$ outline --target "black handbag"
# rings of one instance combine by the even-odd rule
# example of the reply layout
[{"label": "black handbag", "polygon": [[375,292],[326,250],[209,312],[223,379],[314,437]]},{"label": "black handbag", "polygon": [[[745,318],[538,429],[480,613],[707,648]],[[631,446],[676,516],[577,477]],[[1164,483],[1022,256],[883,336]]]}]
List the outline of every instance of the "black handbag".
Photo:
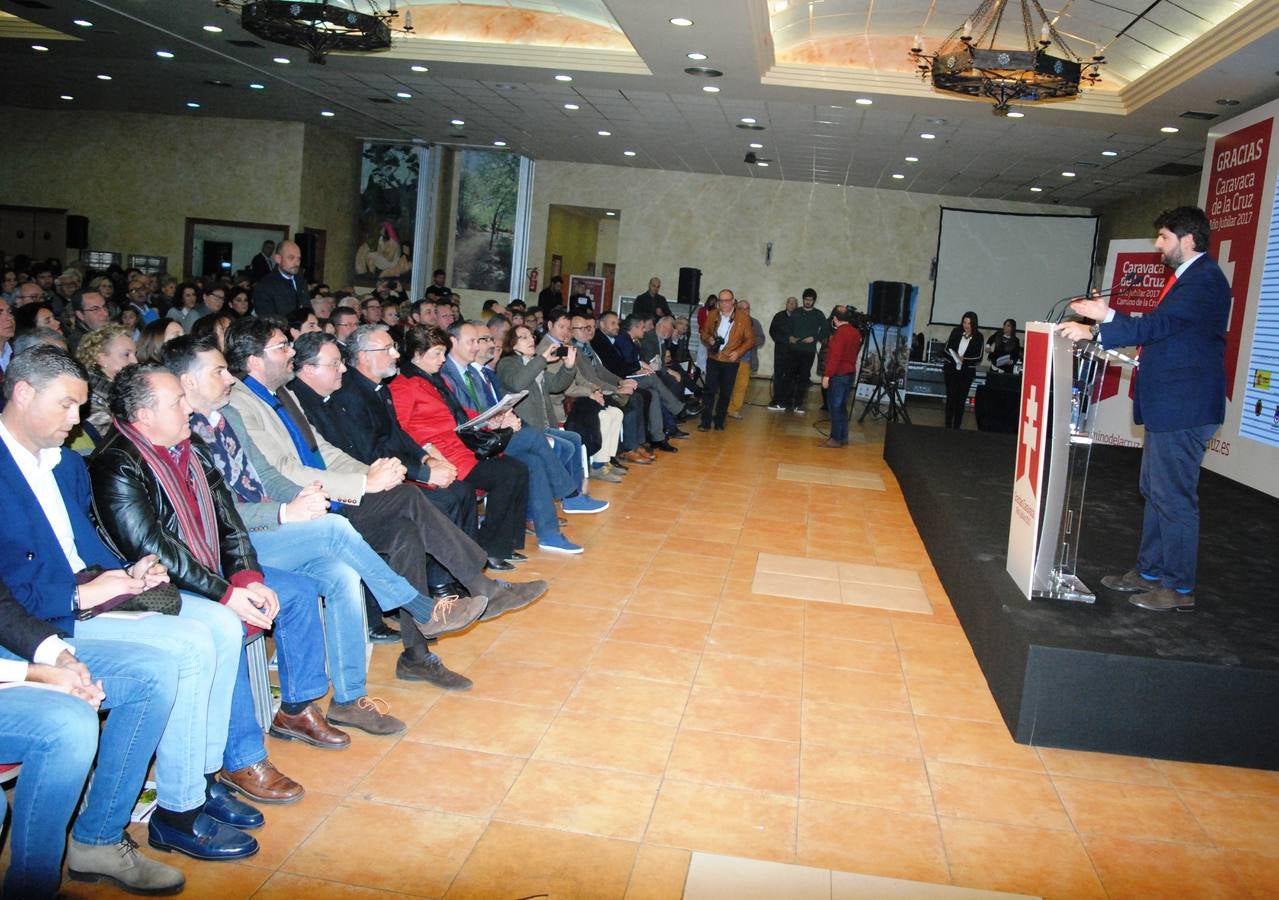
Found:
[{"label": "black handbag", "polygon": [[509,426],[493,429],[465,429],[457,432],[465,446],[480,460],[494,458],[502,454],[509,443],[514,432]]}]

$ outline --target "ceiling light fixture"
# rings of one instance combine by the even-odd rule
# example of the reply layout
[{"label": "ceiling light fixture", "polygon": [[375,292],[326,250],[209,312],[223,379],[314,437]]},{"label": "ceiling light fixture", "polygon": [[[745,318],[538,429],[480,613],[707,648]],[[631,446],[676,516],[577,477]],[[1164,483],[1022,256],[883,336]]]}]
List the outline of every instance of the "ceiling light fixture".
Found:
[{"label": "ceiling light fixture", "polygon": [[408,92],[404,91],[395,92],[395,96],[400,99],[412,99],[412,94]]},{"label": "ceiling light fixture", "polygon": [[924,132],[919,135],[921,139],[926,140],[934,140],[937,136],[933,133],[928,132]]},{"label": "ceiling light fixture", "polygon": [[[1101,80],[1099,70],[1106,60],[1100,47],[1087,62],[1075,53],[1055,26],[1056,20],[1047,16],[1038,0],[982,0],[974,11],[931,52],[925,52],[920,37],[916,35],[909,53],[922,80],[931,82],[936,90],[993,100],[995,116],[1007,116],[1012,102],[1028,103],[1076,98],[1082,82],[1091,87]],[[995,42],[1007,14],[1008,31],[1024,35],[1020,46],[995,47]],[[1017,16],[1009,13],[1020,5],[1021,30],[1012,25]],[[1058,56],[1046,52],[1052,45]]]},{"label": "ceiling light fixture", "polygon": [[713,85],[706,85],[701,89],[707,93],[719,93],[721,89],[717,86]]},{"label": "ceiling light fixture", "polygon": [[218,7],[239,13],[241,27],[265,41],[306,50],[310,62],[323,65],[331,52],[366,53],[388,50],[392,44],[392,30],[409,33],[413,31],[411,12],[406,9],[402,21],[395,0],[367,0],[339,3],[328,0],[317,2],[291,2],[278,0],[214,0]]},{"label": "ceiling light fixture", "polygon": [[221,27],[214,25],[204,25],[202,29],[206,32],[215,34],[224,32]]},{"label": "ceiling light fixture", "polygon": [[418,73],[424,73],[429,71],[428,67],[423,65],[411,65],[411,71]]},{"label": "ceiling light fixture", "polygon": [[492,144],[496,147],[507,147],[507,142],[502,140],[494,140]]},{"label": "ceiling light fixture", "polygon": [[694,25],[693,20],[685,17],[676,17],[669,19],[670,24],[679,27],[690,27]]},{"label": "ceiling light fixture", "polygon": [[258,83],[249,83],[248,86],[250,89],[257,90],[265,90],[265,85]]},{"label": "ceiling light fixture", "polygon": [[609,217],[613,217],[617,216],[615,211],[607,211],[606,210],[605,215]]},{"label": "ceiling light fixture", "polygon": [[39,44],[34,44],[30,46],[32,50],[38,52],[47,52],[50,50],[47,46]]},{"label": "ceiling light fixture", "polygon": [[1008,118],[1013,118],[1018,119],[1023,118],[1025,114],[1019,111],[1010,111],[1006,114]]},{"label": "ceiling light fixture", "polygon": [[98,80],[105,81],[112,81],[112,76],[108,74],[99,74],[95,76]]},{"label": "ceiling light fixture", "polygon": [[1076,173],[1072,171],[1062,171],[1061,174],[1064,177],[1071,178],[1076,177]]},{"label": "ceiling light fixture", "polygon": [[580,105],[573,103],[565,103],[563,106],[564,109],[570,111],[576,111],[580,109]]},{"label": "ceiling light fixture", "polygon": [[769,167],[770,163],[765,161],[759,161],[755,164],[760,167]]},{"label": "ceiling light fixture", "polygon": [[89,20],[83,19],[78,18],[73,20],[73,24],[77,26],[85,28],[89,28],[93,27],[93,23]]},{"label": "ceiling light fixture", "polygon": [[919,161],[919,158],[914,156],[907,156],[903,159],[909,163],[915,163]]},{"label": "ceiling light fixture", "polygon": [[195,101],[187,101],[185,105],[191,109],[196,109],[200,108],[201,104]]},{"label": "ceiling light fixture", "polygon": [[560,82],[573,82],[573,76],[566,74],[556,74],[553,79]]},{"label": "ceiling light fixture", "polygon": [[1116,157],[1118,154],[1118,152],[1113,150],[1101,150],[1101,155],[1108,157]]},{"label": "ceiling light fixture", "polygon": [[457,127],[462,127],[466,124],[464,120],[460,118],[455,118],[450,120],[450,125]]},{"label": "ceiling light fixture", "polygon": [[854,103],[858,105],[867,106],[872,105],[874,101],[870,98],[863,97],[855,99]]},{"label": "ceiling light fixture", "polygon": [[1028,189],[1032,192],[1042,192],[1044,188],[1037,186],[1033,186]]},{"label": "ceiling light fixture", "polygon": [[603,137],[608,137],[612,136],[612,132],[607,130],[598,130],[596,135]]},{"label": "ceiling light fixture", "polygon": [[158,50],[154,52],[156,56],[162,59],[173,59],[175,56],[175,54],[169,51],[165,50]]},{"label": "ceiling light fixture", "polygon": [[336,114],[334,112],[327,110],[322,110],[319,114],[323,117],[330,118],[335,117]]},{"label": "ceiling light fixture", "polygon": [[73,95],[65,94],[60,95],[60,99],[64,101],[70,101],[74,100]]},{"label": "ceiling light fixture", "polygon": [[278,64],[286,65],[291,63],[290,59],[286,57],[274,57],[272,61]]},{"label": "ceiling light fixture", "polygon": [[764,145],[761,143],[750,143],[749,146],[752,149],[763,149]]},{"label": "ceiling light fixture", "polygon": [[740,120],[741,123],[746,124],[756,124],[756,119],[752,117],[742,117]]},{"label": "ceiling light fixture", "polygon": [[694,61],[703,61],[707,59],[707,54],[695,51],[686,54],[687,58]]},{"label": "ceiling light fixture", "polygon": [[638,154],[633,150],[628,149],[623,151],[623,155],[627,157],[634,157]]},{"label": "ceiling light fixture", "polygon": [[1160,128],[1161,132],[1168,134],[1174,134],[1179,133],[1180,129],[1174,126],[1164,126]]},{"label": "ceiling light fixture", "polygon": [[896,180],[901,180],[905,178],[905,175],[901,173],[893,173],[891,177]]}]

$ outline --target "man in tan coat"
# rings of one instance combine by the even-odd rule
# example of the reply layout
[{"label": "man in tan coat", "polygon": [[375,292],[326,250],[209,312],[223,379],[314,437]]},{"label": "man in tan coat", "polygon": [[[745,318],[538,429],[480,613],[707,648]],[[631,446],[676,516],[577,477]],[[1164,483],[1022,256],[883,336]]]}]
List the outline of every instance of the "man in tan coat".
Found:
[{"label": "man in tan coat", "polygon": [[707,351],[707,364],[701,418],[698,431],[710,431],[713,422],[714,430],[724,430],[727,413],[742,356],[754,347],[755,340],[749,314],[742,314],[737,311],[733,291],[725,289],[720,291],[717,298],[717,308],[708,315],[700,333],[700,338]]}]

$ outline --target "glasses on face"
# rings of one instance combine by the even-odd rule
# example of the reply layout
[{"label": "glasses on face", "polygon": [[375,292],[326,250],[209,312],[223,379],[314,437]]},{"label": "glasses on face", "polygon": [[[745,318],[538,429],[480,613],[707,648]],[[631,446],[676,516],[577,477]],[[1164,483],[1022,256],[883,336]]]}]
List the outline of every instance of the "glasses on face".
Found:
[{"label": "glasses on face", "polygon": [[324,363],[318,362],[312,362],[307,364],[307,365],[320,368],[330,368],[337,369],[345,367],[343,361],[337,361],[335,362],[328,362]]},{"label": "glasses on face", "polygon": [[589,330],[589,326],[571,326],[571,331],[585,331]]},{"label": "glasses on face", "polygon": [[293,342],[287,340],[264,346],[263,352],[280,349],[291,349],[293,346]]},{"label": "glasses on face", "polygon": [[391,346],[370,348],[366,348],[361,352],[389,352],[398,353],[397,347]]},{"label": "glasses on face", "polygon": [[90,312],[96,312],[105,310],[107,308],[103,305],[96,305],[92,306],[84,306],[81,311],[87,313]]}]

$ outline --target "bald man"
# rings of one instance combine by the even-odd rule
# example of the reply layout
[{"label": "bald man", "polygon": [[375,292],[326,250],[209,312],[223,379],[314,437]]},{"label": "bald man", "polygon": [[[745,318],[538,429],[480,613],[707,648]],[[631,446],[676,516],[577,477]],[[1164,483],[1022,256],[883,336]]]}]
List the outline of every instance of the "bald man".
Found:
[{"label": "bald man", "polygon": [[286,240],[279,244],[273,257],[276,263],[275,270],[264,276],[254,285],[252,298],[254,312],[259,316],[273,315],[286,319],[296,308],[310,306],[310,296],[305,275],[301,270],[301,250],[295,242]]}]

